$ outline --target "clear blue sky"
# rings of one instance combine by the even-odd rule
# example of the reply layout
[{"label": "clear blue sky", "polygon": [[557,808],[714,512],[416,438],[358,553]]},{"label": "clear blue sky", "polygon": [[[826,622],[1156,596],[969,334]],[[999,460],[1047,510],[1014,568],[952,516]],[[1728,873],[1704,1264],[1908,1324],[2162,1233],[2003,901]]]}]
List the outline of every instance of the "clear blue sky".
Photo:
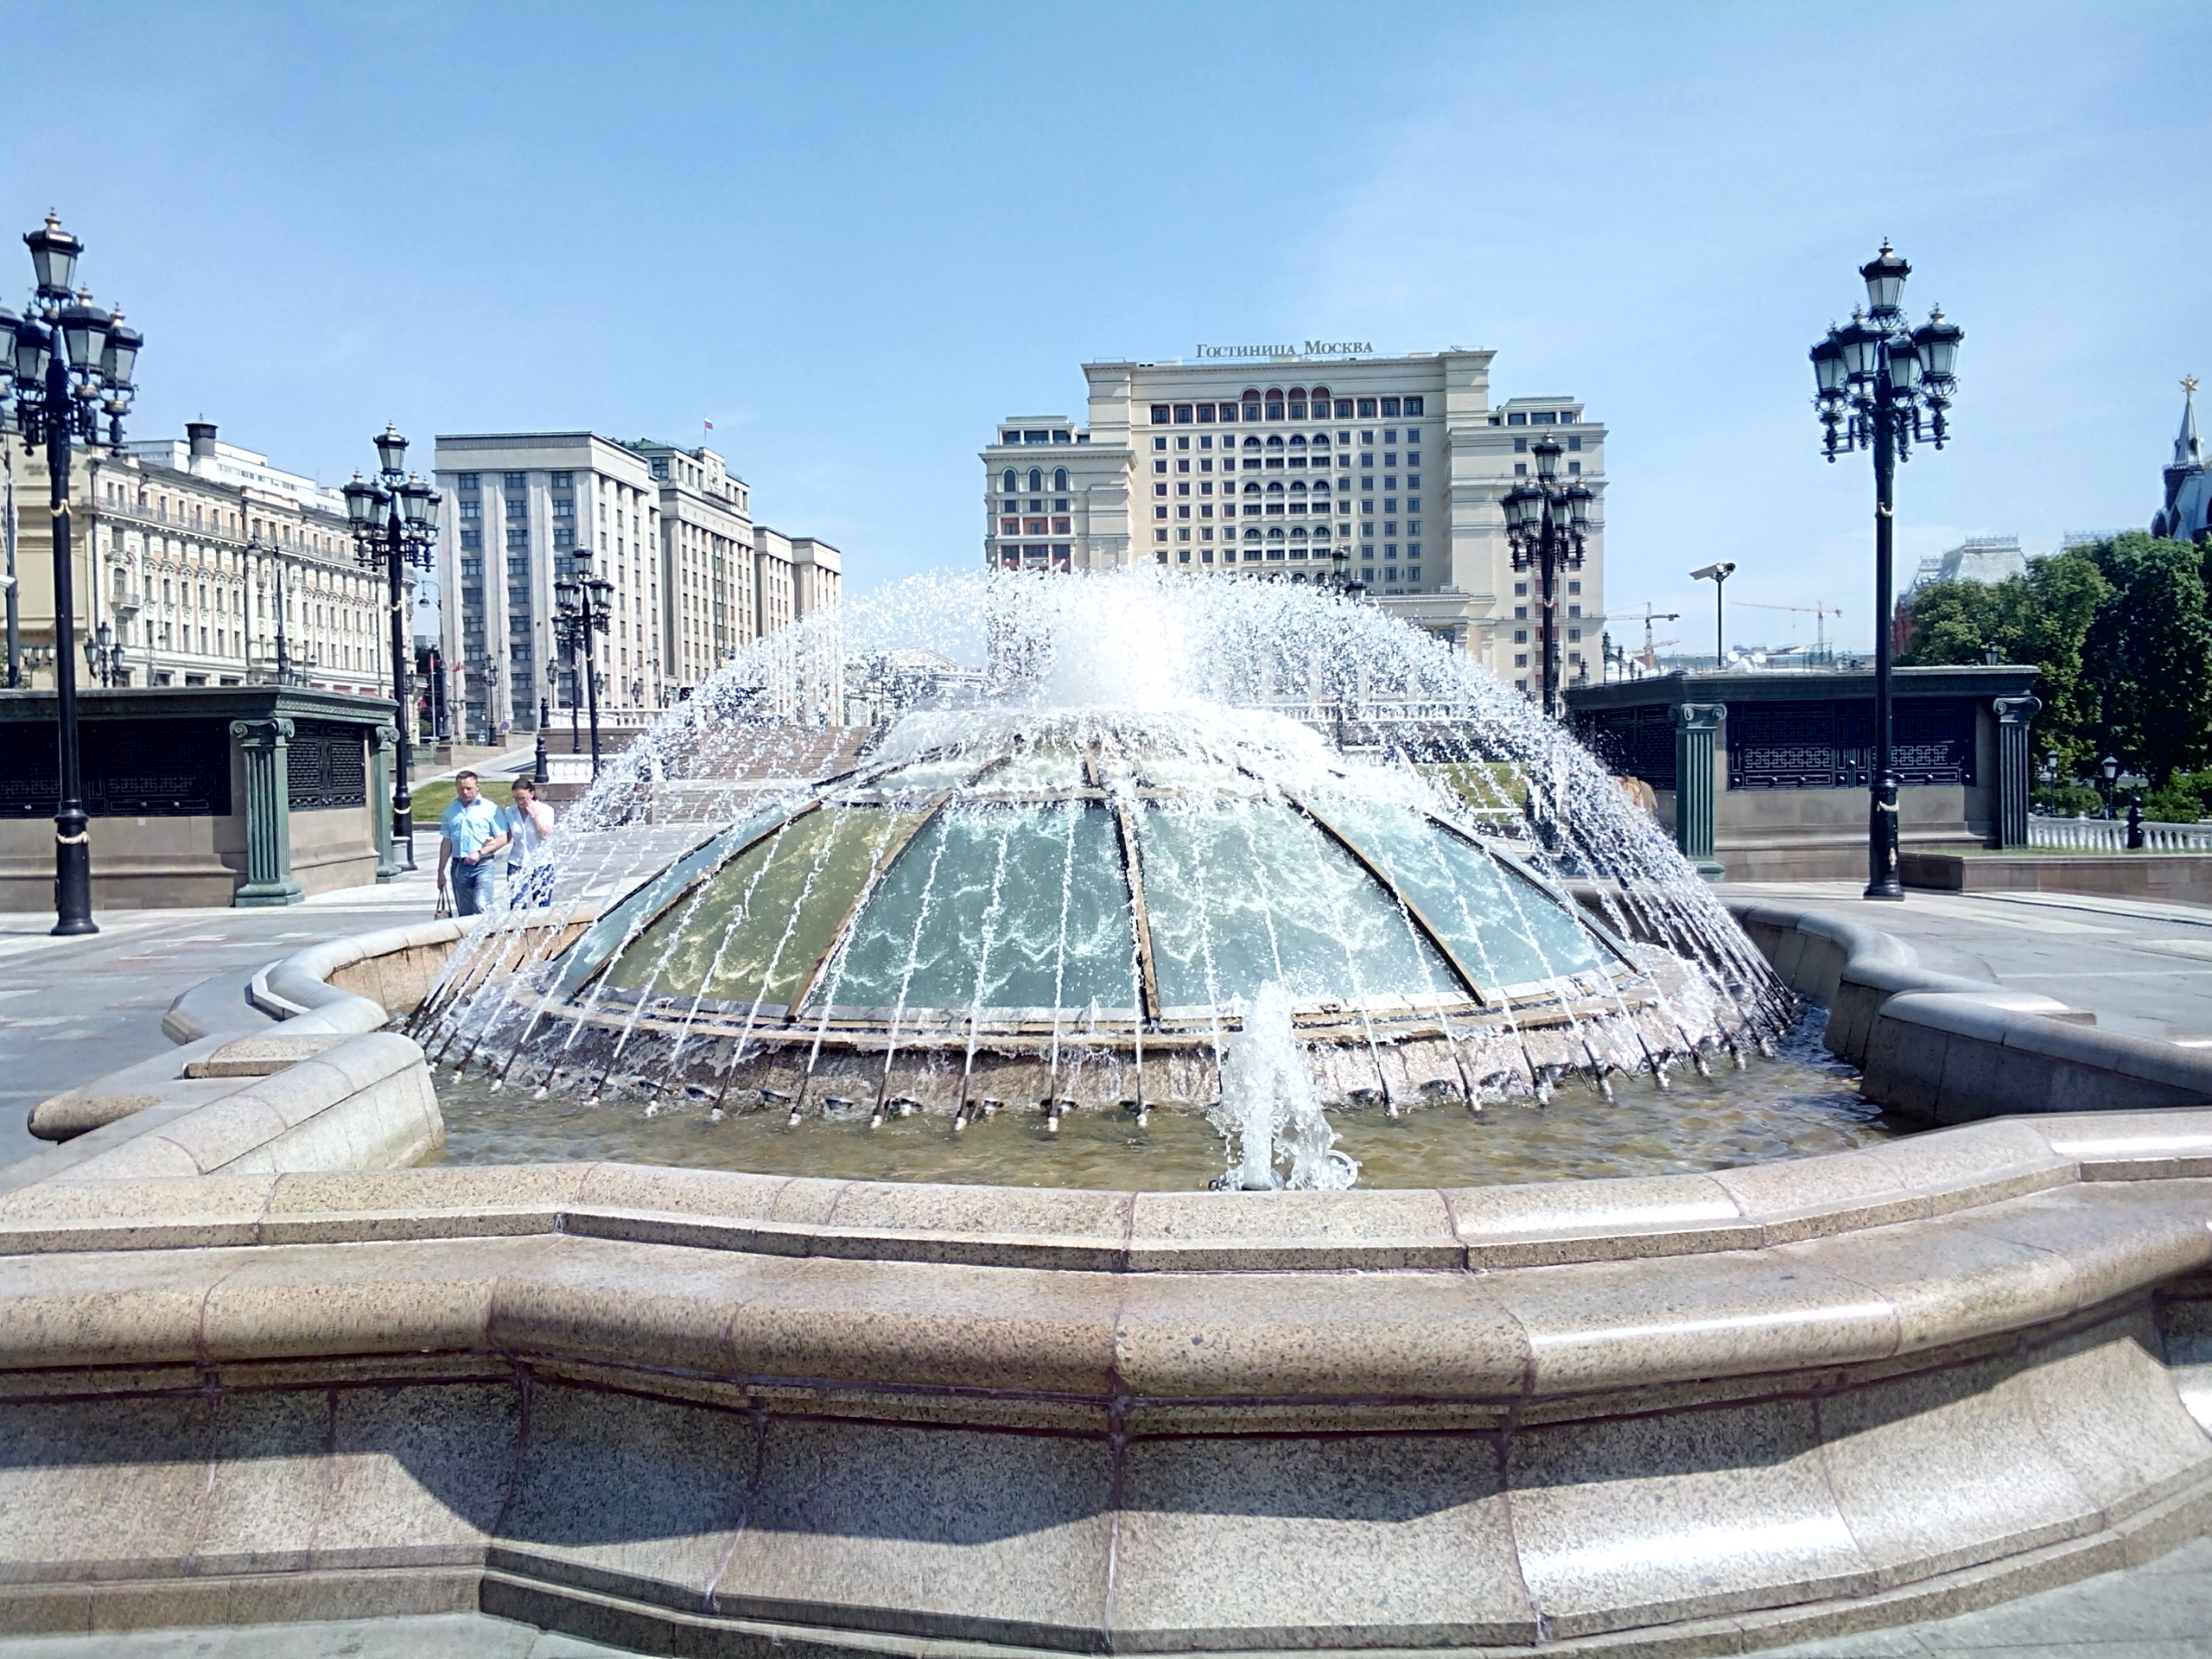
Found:
[{"label": "clear blue sky", "polygon": [[[2212,376],[2206,151],[2212,8],[2173,5],[1446,4],[124,4],[0,11],[0,225],[29,229],[50,204],[88,244],[86,280],[147,332],[136,436],[169,435],[199,414],[282,464],[341,482],[388,417],[407,432],[573,427],[696,442],[707,419],[766,522],[838,543],[859,585],[980,556],[980,447],[1005,412],[1081,412],[1081,359],[1187,355],[1198,339],[1362,338],[1386,350],[1494,346],[1496,395],[1571,392],[1609,425],[1611,608],[1710,608],[1681,573],[1715,557],[1739,561],[1735,598],[1844,606],[1847,639],[1869,639],[1867,467],[1817,460],[1805,349],[1859,292],[1854,270],[1886,233],[1916,265],[1909,301],[1939,301],[1967,330],[1955,448],[1916,458],[1900,484],[1904,563],[1969,532],[2017,532],[2037,551],[2069,531],[2146,524],[2190,372]],[[1801,618],[1745,612],[1735,632],[1783,640]]]}]

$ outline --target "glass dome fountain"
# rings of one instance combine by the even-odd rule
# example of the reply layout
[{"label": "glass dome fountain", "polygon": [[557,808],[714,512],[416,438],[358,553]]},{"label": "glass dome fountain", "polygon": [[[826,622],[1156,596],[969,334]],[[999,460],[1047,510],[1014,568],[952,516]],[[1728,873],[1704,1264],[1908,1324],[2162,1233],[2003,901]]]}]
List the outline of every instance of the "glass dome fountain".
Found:
[{"label": "glass dome fountain", "polygon": [[[498,915],[467,941],[417,1021],[444,1062],[470,1062],[518,1103],[552,1092],[626,1109],[769,1114],[785,1126],[931,1117],[950,1133],[1009,1110],[1052,1135],[1070,1114],[1114,1114],[1140,1132],[1160,1113],[1206,1116],[1220,1131],[1227,1185],[1338,1185],[1353,1175],[1328,1120],[1543,1098],[1570,1076],[1610,1097],[1616,1079],[1764,1047],[1790,1017],[1785,995],[1671,846],[1576,745],[1454,652],[1365,608],[1280,584],[1181,583],[1138,576],[940,582],[773,640],[734,664],[626,754],[566,822],[547,855],[563,875],[563,903]],[[921,632],[938,671],[886,676],[887,650]]]}]

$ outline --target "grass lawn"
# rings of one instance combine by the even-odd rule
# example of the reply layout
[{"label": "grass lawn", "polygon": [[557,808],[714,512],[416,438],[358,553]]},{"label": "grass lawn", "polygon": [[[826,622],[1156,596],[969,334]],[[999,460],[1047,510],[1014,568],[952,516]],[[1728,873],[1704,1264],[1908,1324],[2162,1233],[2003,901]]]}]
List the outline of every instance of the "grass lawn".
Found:
[{"label": "grass lawn", "polygon": [[[455,796],[455,785],[451,779],[428,781],[415,786],[412,792],[412,816],[417,826],[435,825]],[[511,784],[486,779],[480,780],[483,797],[501,808],[511,804]]]}]

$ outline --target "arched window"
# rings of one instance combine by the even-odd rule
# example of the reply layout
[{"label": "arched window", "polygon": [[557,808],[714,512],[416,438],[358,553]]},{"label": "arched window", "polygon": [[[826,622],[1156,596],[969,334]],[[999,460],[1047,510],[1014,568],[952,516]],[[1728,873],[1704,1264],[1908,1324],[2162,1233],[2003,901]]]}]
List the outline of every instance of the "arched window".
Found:
[{"label": "arched window", "polygon": [[[1307,493],[1307,487],[1305,482],[1301,480],[1294,482],[1290,486],[1290,493],[1295,496],[1303,497]],[[1274,487],[1281,488],[1280,485]]]},{"label": "arched window", "polygon": [[1260,440],[1255,437],[1248,436],[1244,439],[1243,447],[1246,451],[1258,452],[1262,447]]},{"label": "arched window", "polygon": [[1272,497],[1280,497],[1285,494],[1285,486],[1281,481],[1270,481],[1267,486],[1267,494]]},{"label": "arched window", "polygon": [[1249,543],[1259,543],[1262,539],[1261,531],[1256,527],[1244,531],[1244,540]]},{"label": "arched window", "polygon": [[1242,400],[1248,403],[1259,401],[1262,395],[1258,389],[1247,387],[1242,395]]},{"label": "arched window", "polygon": [[1266,400],[1269,402],[1276,402],[1281,400],[1285,395],[1281,388],[1269,388],[1265,394]]},{"label": "arched window", "polygon": [[1330,446],[1330,441],[1325,434],[1316,434],[1313,440],[1313,447],[1317,450],[1327,449]]},{"label": "arched window", "polygon": [[1327,387],[1318,385],[1311,389],[1310,396],[1314,406],[1313,411],[1316,418],[1323,418],[1327,415],[1326,404],[1331,394]]},{"label": "arched window", "polygon": [[1326,480],[1317,480],[1312,486],[1313,493],[1318,496],[1329,494],[1332,487]]},{"label": "arched window", "polygon": [[1302,452],[1307,448],[1306,438],[1301,435],[1293,436],[1289,441],[1289,447],[1292,450]]},{"label": "arched window", "polygon": [[1013,494],[1018,491],[1018,480],[1015,469],[1009,467],[1003,472],[1002,480],[1004,493]]},{"label": "arched window", "polygon": [[1279,435],[1272,435],[1266,442],[1266,448],[1271,452],[1282,452],[1286,447],[1284,439]]},{"label": "arched window", "polygon": [[1286,533],[1281,527],[1271,527],[1267,532],[1267,539],[1271,542],[1281,542],[1286,540]]},{"label": "arched window", "polygon": [[1066,468],[1059,467],[1055,469],[1053,476],[1053,488],[1056,493],[1065,493],[1068,488],[1068,473]]},{"label": "arched window", "polygon": [[1259,496],[1262,493],[1261,486],[1255,481],[1245,483],[1243,489],[1243,493],[1249,496]]},{"label": "arched window", "polygon": [[1041,468],[1033,467],[1028,472],[1028,489],[1033,493],[1041,492],[1043,476]]}]

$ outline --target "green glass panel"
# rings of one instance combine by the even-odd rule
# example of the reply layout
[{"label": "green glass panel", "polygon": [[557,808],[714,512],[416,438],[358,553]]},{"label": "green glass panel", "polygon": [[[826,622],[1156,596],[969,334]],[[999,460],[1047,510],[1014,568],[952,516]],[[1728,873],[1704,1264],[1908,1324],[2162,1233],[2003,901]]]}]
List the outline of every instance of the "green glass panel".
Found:
[{"label": "green glass panel", "polygon": [[1133,920],[1112,817],[1103,808],[1068,805],[977,806],[947,810],[917,836],[880,884],[852,931],[843,959],[826,977],[815,1000],[848,1007],[990,1008],[1134,1009],[1140,1002],[1135,980]]},{"label": "green glass panel", "polygon": [[1490,989],[1542,981],[1599,968],[1604,960],[1590,934],[1557,899],[1467,842],[1408,808],[1349,797],[1314,798],[1313,807],[1390,878],[1444,940],[1478,984]]},{"label": "green glass panel", "polygon": [[921,817],[916,811],[826,808],[797,821],[779,836],[727,865],[691,899],[670,909],[630,945],[606,976],[616,988],[734,1003],[786,1004],[832,943],[833,935],[889,847]]},{"label": "green glass panel", "polygon": [[1363,868],[1304,816],[1278,801],[1212,804],[1147,804],[1141,811],[1141,851],[1155,968],[1164,1005],[1184,1007],[1254,996],[1270,979],[1283,982],[1294,1001],[1454,993],[1459,985],[1448,964],[1408,927],[1395,900]]},{"label": "green glass panel", "polygon": [[783,810],[779,806],[705,842],[602,912],[563,954],[553,994],[562,996],[572,995],[617,950],[633,927],[642,928],[697,877],[766,830]]}]

